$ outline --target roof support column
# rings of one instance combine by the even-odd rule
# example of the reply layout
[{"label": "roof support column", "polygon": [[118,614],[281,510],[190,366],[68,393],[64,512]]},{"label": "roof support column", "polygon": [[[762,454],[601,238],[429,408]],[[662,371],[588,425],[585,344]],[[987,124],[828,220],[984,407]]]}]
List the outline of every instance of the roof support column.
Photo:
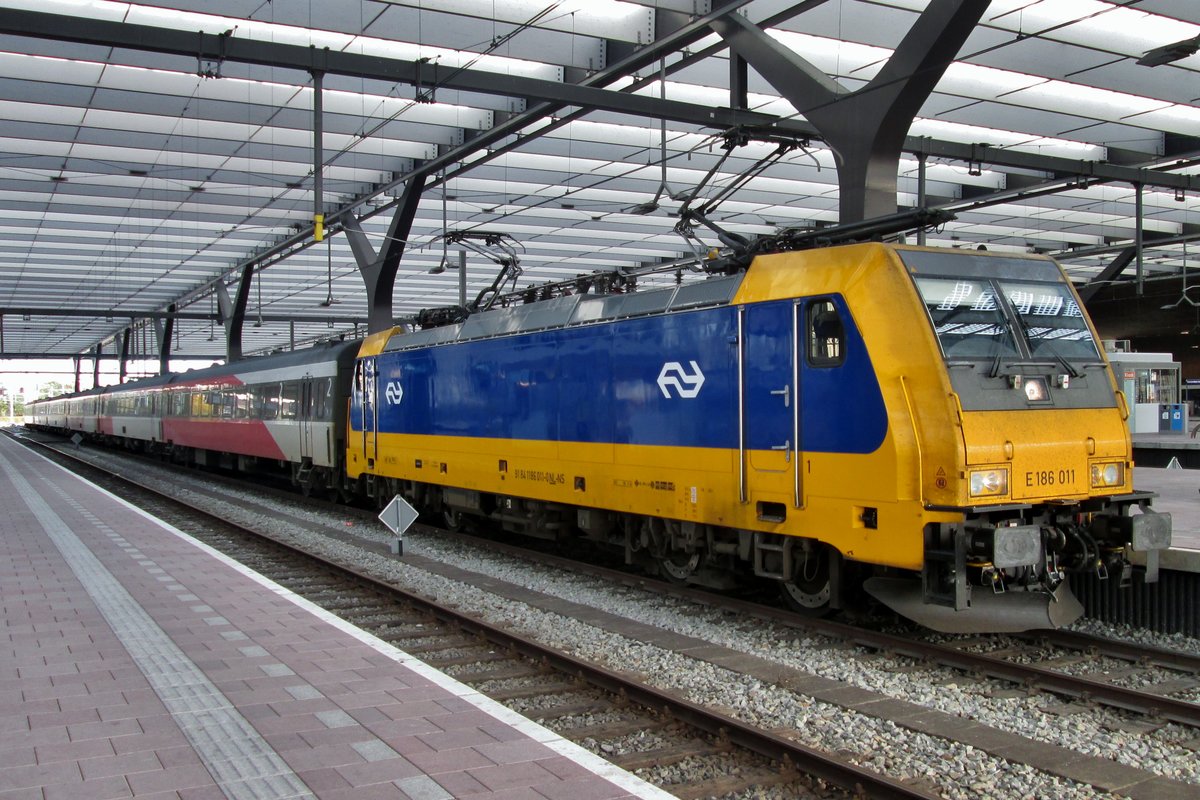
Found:
[{"label": "roof support column", "polygon": [[313,154],[313,166],[314,182],[313,199],[314,203],[313,214],[315,241],[322,242],[324,235],[323,191],[323,71],[312,71],[314,96],[313,103],[313,129],[314,133]]},{"label": "roof support column", "polygon": [[218,282],[216,289],[218,309],[218,319],[224,327],[226,336],[226,353],[227,363],[243,359],[242,346],[242,330],[250,291],[254,276],[254,264],[247,264],[243,269],[237,292],[236,299],[231,300],[227,288],[222,282]]},{"label": "roof support column", "polygon": [[729,65],[730,108],[743,110],[748,109],[748,65],[745,59],[735,52],[730,52]]},{"label": "roof support column", "polygon": [[395,279],[425,183],[425,174],[419,174],[409,180],[398,203],[382,249],[378,254],[368,240],[357,218],[349,214],[342,218],[342,225],[366,288],[368,308],[368,335],[390,329],[393,324],[393,295]]},{"label": "roof support column", "polygon": [[838,166],[841,224],[895,213],[898,166],[906,136],[914,117],[989,5],[989,0],[932,0],[880,71],[868,84],[851,93],[803,58],[767,35],[764,31],[738,14],[728,14],[710,25],[725,40],[735,54],[746,59],[780,94],[792,103],[817,130],[835,154]]},{"label": "roof support column", "polygon": [[93,367],[93,388],[97,387],[99,383],[100,361],[103,347],[103,343],[97,342],[94,348]]},{"label": "roof support column", "polygon": [[80,356],[76,355],[73,357],[74,371],[74,392],[77,393],[81,391],[81,376],[80,372],[81,364],[81,360]]},{"label": "roof support column", "polygon": [[[159,356],[159,375],[166,375],[169,371],[169,362],[171,351],[171,339],[173,334],[174,322],[174,316],[167,316],[164,321],[158,318],[154,318],[154,327]],[[177,309],[173,302],[166,309],[169,315]]]},{"label": "roof support column", "polygon": [[1144,292],[1144,266],[1143,261],[1144,241],[1143,220],[1144,222],[1143,187],[1142,183],[1135,183],[1135,242],[1136,268],[1136,295],[1140,297]]},{"label": "roof support column", "polygon": [[[917,208],[923,208],[926,206],[927,180],[927,154],[923,152],[917,153],[918,163],[918,177]],[[917,244],[920,246],[926,246],[926,226],[920,226],[917,231]]]},{"label": "roof support column", "polygon": [[131,328],[125,328],[120,334],[119,363],[119,383],[124,383],[127,376],[127,365],[132,335]]}]

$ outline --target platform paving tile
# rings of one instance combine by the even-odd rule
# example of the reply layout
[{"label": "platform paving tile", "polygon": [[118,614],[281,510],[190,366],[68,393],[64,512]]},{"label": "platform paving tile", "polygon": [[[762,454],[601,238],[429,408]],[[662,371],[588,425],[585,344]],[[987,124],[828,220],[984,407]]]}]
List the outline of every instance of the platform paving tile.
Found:
[{"label": "platform paving tile", "polygon": [[0,749],[0,770],[18,767],[32,766],[39,763],[35,747],[30,746],[23,747]]},{"label": "platform paving tile", "polygon": [[168,791],[214,785],[214,780],[210,772],[202,765],[192,765],[165,769],[151,772],[136,773],[125,776],[136,795],[158,791]]},{"label": "platform paving tile", "polygon": [[83,780],[77,764],[73,762],[58,762],[51,764],[38,764],[19,766],[0,770],[0,792],[63,783],[77,783]]},{"label": "platform paving tile", "polygon": [[386,715],[382,709],[374,706],[367,706],[365,707],[352,709],[347,712],[357,724],[369,728],[374,724],[379,723],[387,723],[392,722],[391,718]]},{"label": "platform paving tile", "polygon": [[437,751],[429,749],[422,752],[409,752],[404,755],[410,762],[425,774],[435,776],[450,772],[457,772],[462,770],[496,765],[496,761],[484,755],[479,748],[460,748],[449,750]]},{"label": "platform paving tile", "polygon": [[157,771],[163,769],[164,765],[159,759],[155,751],[141,751],[139,752],[109,757],[84,759],[79,761],[79,767],[85,781],[96,780],[102,778],[122,776],[136,773]]},{"label": "platform paving tile", "polygon": [[423,774],[419,768],[405,758],[397,757],[379,761],[370,761],[337,767],[338,772],[353,786],[358,787],[387,782]]},{"label": "platform paving tile", "polygon": [[37,762],[44,764],[59,761],[80,761],[86,759],[114,756],[115,752],[110,739],[90,739],[68,743],[36,747]]},{"label": "platform paving tile", "polygon": [[159,734],[144,733],[115,737],[111,740],[115,752],[119,755],[144,751],[158,751],[169,748],[190,746],[187,739],[180,730],[176,730],[172,733],[166,734]]},{"label": "platform paving tile", "polygon": [[537,761],[527,761],[522,763],[499,765],[472,769],[468,772],[488,789],[494,791],[519,787],[531,787],[537,785],[550,784],[556,781],[555,776]]},{"label": "platform paving tile", "polygon": [[176,792],[156,792],[144,796],[139,794],[136,800],[186,800],[229,800],[217,785],[209,786],[181,789]]},{"label": "platform paving tile", "polygon": [[394,743],[394,740],[402,738],[406,740],[417,736],[438,733],[442,731],[434,721],[425,718],[416,717],[398,720],[383,720],[365,724],[370,731],[381,739]]},{"label": "platform paving tile", "polygon": [[358,725],[336,728],[327,728],[323,726],[319,729],[314,730],[300,731],[300,736],[313,748],[330,745],[343,744],[347,745],[375,737],[372,733]]},{"label": "platform paving tile", "polygon": [[325,797],[328,792],[352,788],[348,782],[334,766],[324,766],[322,767],[310,767],[296,771],[297,775],[311,791],[315,792],[321,797]]},{"label": "platform paving tile", "polygon": [[[129,692],[117,690],[112,690],[93,694],[79,695],[61,698],[57,701],[57,705],[64,711],[79,709],[94,709],[101,715],[99,719],[104,719],[103,715],[104,711],[114,708],[122,708],[130,705]],[[4,714],[4,709],[0,707],[0,714]]]},{"label": "platform paving tile", "polygon": [[0,733],[0,752],[4,752],[17,747],[36,747],[40,745],[51,745],[62,744],[71,740],[66,728],[43,728],[39,730],[29,730],[24,723],[19,723],[21,728],[13,731],[12,726],[5,732]]},{"label": "platform paving tile", "polygon": [[444,707],[438,704],[436,699],[414,699],[392,704],[383,708],[389,717],[394,720],[417,718],[433,719],[445,716],[451,713]]},{"label": "platform paving tile", "polygon": [[87,780],[77,783],[50,785],[43,788],[45,800],[118,800],[135,796],[133,790],[124,777],[116,776],[92,780]]},{"label": "platform paving tile", "polygon": [[489,759],[492,763],[497,765],[533,761],[556,761],[557,759],[547,757],[547,752],[544,747],[535,742],[526,739],[513,741],[503,741],[475,746],[471,749]]},{"label": "platform paving tile", "polygon": [[343,790],[334,790],[324,794],[321,800],[404,800],[404,796],[400,789],[390,782],[360,787],[353,787]]},{"label": "platform paving tile", "polygon": [[439,784],[427,775],[422,775],[403,779],[392,782],[400,790],[408,800],[453,800],[452,796]]},{"label": "platform paving tile", "polygon": [[519,741],[526,738],[522,733],[503,723],[498,721],[493,721],[479,726],[479,730],[492,737],[498,742]]},{"label": "platform paving tile", "polygon": [[433,749],[438,751],[458,748],[475,747],[488,744],[495,743],[497,739],[479,728],[460,728],[452,730],[418,735],[419,738]]},{"label": "platform paving tile", "polygon": [[[44,800],[44,794],[41,787],[30,788],[7,791],[0,791],[0,800]],[[176,798],[171,799],[176,800]]]},{"label": "platform paving tile", "polygon": [[576,780],[566,780],[559,783],[538,787],[539,794],[550,800],[611,800],[620,796],[619,791],[612,787],[599,785],[592,781]]}]

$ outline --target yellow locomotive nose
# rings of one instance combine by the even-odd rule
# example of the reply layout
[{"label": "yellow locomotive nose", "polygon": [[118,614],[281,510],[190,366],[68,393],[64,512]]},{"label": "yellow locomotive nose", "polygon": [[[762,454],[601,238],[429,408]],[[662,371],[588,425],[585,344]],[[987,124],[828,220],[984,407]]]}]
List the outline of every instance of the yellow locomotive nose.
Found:
[{"label": "yellow locomotive nose", "polygon": [[1114,409],[1037,408],[1033,409],[963,411],[961,428],[966,470],[965,502],[972,503],[1003,501],[1034,502],[1042,500],[1081,500],[1093,496],[1110,495],[1131,491],[1128,439],[1124,423]]}]

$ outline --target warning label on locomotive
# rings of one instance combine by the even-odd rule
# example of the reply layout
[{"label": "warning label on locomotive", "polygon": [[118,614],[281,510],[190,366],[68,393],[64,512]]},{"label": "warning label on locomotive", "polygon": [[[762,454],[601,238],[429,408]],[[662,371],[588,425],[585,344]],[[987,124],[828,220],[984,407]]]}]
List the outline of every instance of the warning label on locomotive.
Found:
[{"label": "warning label on locomotive", "polygon": [[657,480],[632,480],[620,478],[613,479],[614,486],[625,488],[643,488],[660,491],[667,491],[671,492],[675,491],[676,486],[674,482]]},{"label": "warning label on locomotive", "polygon": [[565,477],[564,473],[558,473],[536,470],[516,469],[514,474],[517,479],[521,480],[537,482],[543,482],[553,485],[560,485],[565,483]]}]

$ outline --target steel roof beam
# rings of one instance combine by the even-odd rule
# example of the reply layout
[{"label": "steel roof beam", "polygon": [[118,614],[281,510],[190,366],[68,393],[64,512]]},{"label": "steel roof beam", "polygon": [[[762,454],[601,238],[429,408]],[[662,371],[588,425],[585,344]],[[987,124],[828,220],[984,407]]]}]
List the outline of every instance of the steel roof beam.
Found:
[{"label": "steel roof beam", "polygon": [[1137,248],[1130,246],[1120,251],[1117,255],[1105,268],[1086,284],[1077,288],[1080,298],[1086,303],[1090,301],[1100,289],[1114,282],[1115,280],[1133,260],[1137,252]]},{"label": "steel roof beam", "polygon": [[726,15],[711,25],[736,55],[744,58],[813,125],[838,157],[840,222],[848,223],[896,213],[897,174],[907,132],[926,98],[930,95],[989,4],[978,0],[936,0],[922,13],[876,76],[860,89],[849,92],[832,78],[745,18],[735,14]]},{"label": "steel roof beam", "polygon": [[[116,318],[135,320],[146,319],[157,320],[222,321],[221,314],[203,312],[169,311],[119,311],[111,309],[92,309],[84,308],[62,309],[45,309],[34,307],[0,307],[0,316],[7,315],[49,317]],[[354,324],[365,324],[366,318],[341,315],[322,315],[262,314],[262,321],[270,322],[326,323],[330,321]]]},{"label": "steel roof beam", "polygon": [[568,83],[466,68],[448,69],[412,61],[264,41],[236,38],[225,33],[215,34],[17,9],[10,9],[0,16],[0,33],[152,52],[211,62],[227,61],[416,85],[428,83],[444,88],[548,102],[671,120],[677,122],[726,127],[738,124],[762,124],[771,119],[770,115],[747,114],[690,103],[629,94],[578,83]]},{"label": "steel roof beam", "polygon": [[419,173],[410,179],[396,208],[382,247],[378,253],[370,243],[357,218],[349,213],[342,218],[342,226],[366,289],[368,310],[367,333],[371,334],[389,329],[394,323],[393,302],[395,279],[425,184],[425,173]]}]

